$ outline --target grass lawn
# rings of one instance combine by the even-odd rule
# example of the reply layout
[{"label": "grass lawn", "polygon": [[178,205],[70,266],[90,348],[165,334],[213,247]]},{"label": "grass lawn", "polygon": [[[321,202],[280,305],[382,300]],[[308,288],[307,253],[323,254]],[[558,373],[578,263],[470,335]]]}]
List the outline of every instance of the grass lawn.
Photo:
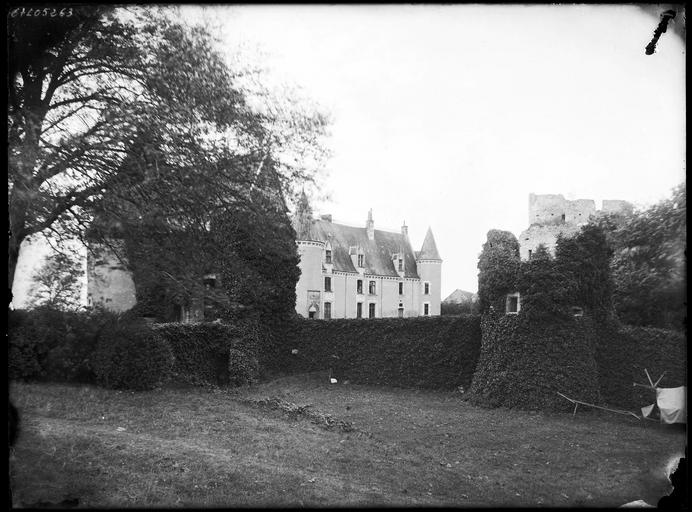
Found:
[{"label": "grass lawn", "polygon": [[[488,410],[468,405],[457,394],[329,383],[326,375],[304,375],[275,380],[261,385],[233,390],[182,388],[133,393],[78,386],[12,383],[11,396],[21,415],[21,434],[9,461],[15,507],[78,498],[80,507],[214,506],[452,505],[459,506],[617,506],[640,498],[652,504],[671,490],[665,472],[667,463],[683,453],[686,440],[685,430],[608,413],[546,414],[502,409]],[[303,406],[313,415],[288,413],[254,402],[271,397]],[[329,428],[318,421],[322,414],[351,424],[355,429]]]}]

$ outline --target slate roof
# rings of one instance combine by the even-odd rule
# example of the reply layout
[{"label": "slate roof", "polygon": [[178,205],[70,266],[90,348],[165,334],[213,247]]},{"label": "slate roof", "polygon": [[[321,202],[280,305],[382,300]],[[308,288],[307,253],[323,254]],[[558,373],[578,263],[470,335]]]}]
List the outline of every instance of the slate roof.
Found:
[{"label": "slate roof", "polygon": [[310,240],[326,242],[330,241],[332,249],[333,270],[348,272],[357,272],[349,254],[349,248],[358,245],[363,249],[364,255],[365,273],[374,275],[391,276],[398,277],[398,273],[392,260],[392,254],[404,252],[404,261],[405,277],[418,278],[415,255],[408,240],[403,234],[374,229],[374,240],[369,240],[366,228],[353,227],[320,219],[313,220],[310,230]]},{"label": "slate roof", "polygon": [[435,241],[430,227],[429,227],[424,240],[420,253],[417,254],[417,258],[420,260],[441,260],[439,253],[437,249]]}]

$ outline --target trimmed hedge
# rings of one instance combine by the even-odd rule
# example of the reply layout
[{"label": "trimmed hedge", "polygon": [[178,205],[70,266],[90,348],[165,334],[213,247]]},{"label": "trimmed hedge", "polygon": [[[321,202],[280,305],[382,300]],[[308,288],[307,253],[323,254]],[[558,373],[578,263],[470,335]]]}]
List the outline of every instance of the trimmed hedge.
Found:
[{"label": "trimmed hedge", "polygon": [[164,383],[170,378],[174,360],[173,353],[167,341],[143,321],[130,323],[119,321],[113,323],[101,336],[92,358],[92,366],[96,375],[97,383],[103,386],[117,389],[148,390]]},{"label": "trimmed hedge", "polygon": [[331,369],[332,375],[340,380],[349,380],[354,383],[437,389],[452,389],[470,384],[480,347],[480,316],[456,316],[405,318],[313,320],[298,318],[291,322],[276,344],[279,348],[274,354],[273,360],[267,362],[272,370],[290,373],[297,373]]},{"label": "trimmed hedge", "polygon": [[484,315],[482,321],[482,343],[479,361],[474,375],[469,397],[473,404],[488,407],[504,407],[534,410],[568,411],[574,406],[556,393],[559,392],[571,398],[596,403],[600,401],[597,369],[595,359],[595,333],[593,324],[588,317],[575,318],[559,321],[533,322],[528,316],[520,315]]},{"label": "trimmed hedge", "polygon": [[257,354],[266,343],[266,336],[258,326],[252,322],[239,322],[235,324],[209,323],[183,324],[177,323],[157,324],[153,327],[169,344],[175,357],[173,369],[173,380],[195,385],[226,385],[230,383],[246,383],[256,380],[259,369]]},{"label": "trimmed hedge", "polygon": [[597,334],[596,359],[599,375],[599,382],[602,398],[604,403],[616,408],[636,409],[646,404],[637,401],[632,382],[646,382],[645,374],[641,371],[641,375],[637,375],[635,369],[640,356],[640,344],[624,330],[622,326],[611,320],[598,325]]},{"label": "trimmed hedge", "polygon": [[8,315],[8,370],[10,379],[67,382],[94,383],[95,378],[90,366],[89,359],[96,345],[99,333],[105,323],[115,318],[113,314],[101,312],[65,312],[49,308],[43,307],[32,310],[22,310],[10,311]]}]

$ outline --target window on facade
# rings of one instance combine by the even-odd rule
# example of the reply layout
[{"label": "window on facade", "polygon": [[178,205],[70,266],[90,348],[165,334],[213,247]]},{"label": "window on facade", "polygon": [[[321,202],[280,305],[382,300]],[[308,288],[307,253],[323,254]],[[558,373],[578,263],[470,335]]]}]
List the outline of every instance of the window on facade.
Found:
[{"label": "window on facade", "polygon": [[561,220],[564,221],[565,221],[565,217],[566,218],[565,214],[562,214],[561,216]]},{"label": "window on facade", "polygon": [[399,318],[403,318],[404,314],[404,309],[401,305],[398,309],[398,316]]},{"label": "window on facade", "polygon": [[400,258],[398,260],[398,269],[399,271],[403,271],[403,260],[404,259]]},{"label": "window on facade", "polygon": [[363,254],[359,254],[358,257],[358,267],[362,268],[363,266],[364,268],[364,256]]},{"label": "window on facade", "polygon": [[324,283],[325,291],[329,292],[332,291],[331,288],[331,277],[325,277],[324,279]]},{"label": "window on facade", "polygon": [[399,282],[398,287],[399,285],[399,295],[403,295],[404,291],[404,284],[403,282]]},{"label": "window on facade", "polygon": [[308,314],[309,319],[314,319],[315,317],[315,311],[309,311]]},{"label": "window on facade", "polygon": [[325,255],[325,263],[331,264],[332,262],[332,251],[330,250],[326,250]]},{"label": "window on facade", "polygon": [[325,302],[324,305],[324,319],[331,319],[331,303],[327,302]]},{"label": "window on facade", "polygon": [[357,280],[357,294],[362,294],[363,292],[363,281],[361,280]]},{"label": "window on facade", "polygon": [[370,303],[369,306],[369,318],[375,318],[375,305],[374,303]]},{"label": "window on facade", "polygon": [[363,303],[359,302],[357,304],[356,318],[362,318],[362,304]]},{"label": "window on facade", "polygon": [[530,248],[528,251],[528,259],[530,260],[532,256],[532,251]]},{"label": "window on facade", "polygon": [[430,312],[429,311],[429,306],[431,306],[427,303],[425,303],[424,306],[424,316],[429,316]]},{"label": "window on facade", "polygon": [[430,293],[430,284],[426,282],[425,284],[424,282],[424,294],[427,295]]},{"label": "window on facade", "polygon": [[506,314],[517,314],[520,310],[520,300],[519,293],[515,293],[507,295],[506,302],[506,311],[505,309]]},{"label": "window on facade", "polygon": [[376,282],[374,281],[369,281],[369,294],[374,295],[376,294]]}]

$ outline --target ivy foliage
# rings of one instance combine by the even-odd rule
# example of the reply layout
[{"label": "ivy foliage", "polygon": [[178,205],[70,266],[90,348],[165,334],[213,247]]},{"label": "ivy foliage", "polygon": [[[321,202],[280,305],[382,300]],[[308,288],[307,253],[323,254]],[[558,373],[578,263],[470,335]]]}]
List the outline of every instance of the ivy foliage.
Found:
[{"label": "ivy foliage", "polygon": [[520,267],[519,244],[516,238],[511,232],[498,230],[490,230],[487,234],[487,240],[484,244],[478,263],[479,274],[478,283],[478,290],[479,306],[481,313],[489,312],[491,307],[497,312],[503,312],[505,308],[505,299],[507,294],[516,291],[518,274]]},{"label": "ivy foliage", "polygon": [[595,329],[591,320],[587,317],[562,321],[550,321],[536,322],[529,315],[514,315],[497,316],[485,315],[482,321],[482,345],[469,396],[472,403],[487,407],[503,407],[552,411],[568,411],[574,406],[556,393],[592,403],[600,403],[598,372],[595,359]]},{"label": "ivy foliage", "polygon": [[530,260],[521,262],[517,280],[517,288],[520,292],[521,302],[520,314],[537,321],[568,318],[571,314],[569,308],[574,287],[573,276],[565,272],[559,261],[552,258],[544,246],[540,244]]},{"label": "ivy foliage", "polygon": [[155,324],[153,328],[170,346],[175,357],[172,375],[173,381],[195,385],[214,385],[243,384],[253,382],[258,378],[259,370],[258,352],[266,343],[264,332],[254,322],[243,321],[232,324],[216,323],[205,323],[185,324],[177,323]]},{"label": "ivy foliage", "polygon": [[116,389],[149,390],[166,383],[170,378],[174,360],[174,356],[169,343],[145,322],[141,320],[137,321],[127,314],[117,318],[109,324],[100,337],[92,358],[91,364],[96,376],[96,382],[102,386]]},{"label": "ivy foliage", "polygon": [[[573,238],[559,237],[556,246],[556,259],[562,278],[565,279],[572,304],[583,308],[601,322],[612,315],[613,309],[612,299],[613,287],[610,266],[612,251],[608,244],[604,230],[598,226],[587,224]],[[565,287],[561,287],[557,289],[559,295]]]}]

